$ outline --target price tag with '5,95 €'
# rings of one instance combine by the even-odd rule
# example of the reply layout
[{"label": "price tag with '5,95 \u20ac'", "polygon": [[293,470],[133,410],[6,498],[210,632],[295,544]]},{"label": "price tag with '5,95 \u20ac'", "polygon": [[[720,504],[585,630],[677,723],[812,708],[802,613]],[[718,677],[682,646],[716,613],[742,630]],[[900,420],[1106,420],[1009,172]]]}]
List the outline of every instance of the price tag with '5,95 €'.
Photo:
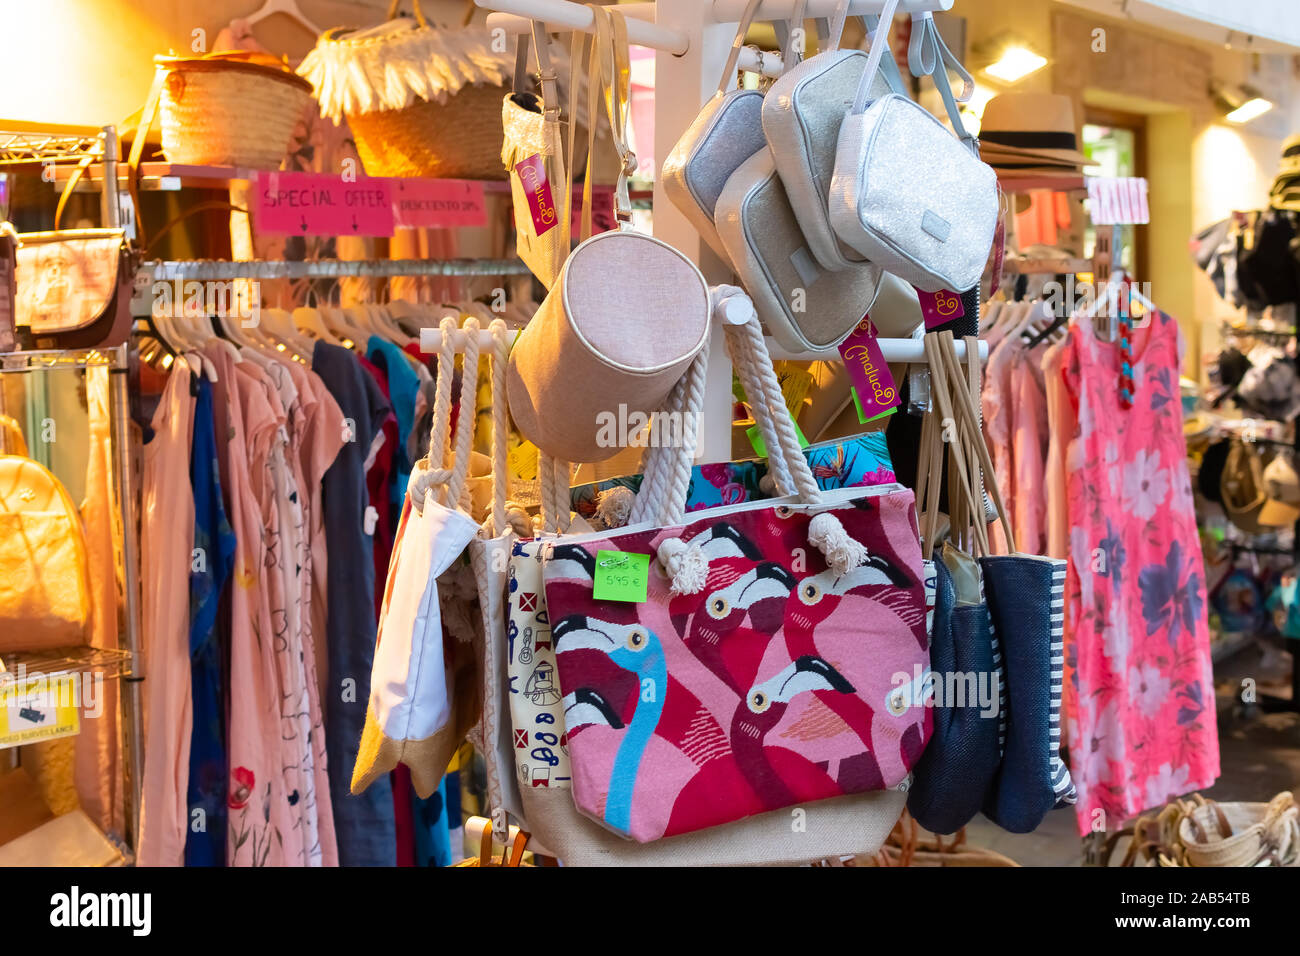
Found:
[{"label": "price tag with '5,95 \u20ac'", "polygon": [[647,600],[650,555],[617,551],[601,550],[597,555],[593,599],[639,603]]}]

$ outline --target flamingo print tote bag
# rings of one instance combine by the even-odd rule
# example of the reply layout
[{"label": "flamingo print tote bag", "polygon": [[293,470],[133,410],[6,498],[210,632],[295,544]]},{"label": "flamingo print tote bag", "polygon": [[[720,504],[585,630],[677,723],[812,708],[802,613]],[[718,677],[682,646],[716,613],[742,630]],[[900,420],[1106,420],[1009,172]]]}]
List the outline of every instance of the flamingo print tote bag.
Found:
[{"label": "flamingo print tote bag", "polygon": [[[657,477],[639,493],[664,498],[653,519],[623,529],[555,540],[542,546],[544,589],[566,730],[573,800],[579,811],[620,835],[644,843],[814,801],[904,786],[929,737],[931,718],[921,693],[928,667],[925,589],[913,493],[897,484],[824,493],[817,487],[783,406],[757,321],[727,328],[728,348],[756,411],[784,499],[711,510],[688,522],[682,515],[694,447],[686,447],[672,464],[646,468]],[[595,586],[624,561],[645,567],[643,600],[611,600]]]}]

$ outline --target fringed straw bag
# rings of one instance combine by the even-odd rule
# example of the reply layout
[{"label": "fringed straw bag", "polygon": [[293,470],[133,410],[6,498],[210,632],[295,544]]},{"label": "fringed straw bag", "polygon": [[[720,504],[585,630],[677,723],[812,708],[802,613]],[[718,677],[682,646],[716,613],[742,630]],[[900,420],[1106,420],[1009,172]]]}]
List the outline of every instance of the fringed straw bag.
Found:
[{"label": "fringed straw bag", "polygon": [[366,174],[375,176],[487,179],[505,179],[500,159],[502,147],[501,105],[514,64],[509,51],[495,51],[487,29],[437,27],[426,21],[418,0],[413,3],[415,19],[396,17],[401,0],[393,0],[385,23],[367,30],[335,28],[325,32],[298,70],[315,86],[321,115],[337,123],[345,118],[353,133]]}]

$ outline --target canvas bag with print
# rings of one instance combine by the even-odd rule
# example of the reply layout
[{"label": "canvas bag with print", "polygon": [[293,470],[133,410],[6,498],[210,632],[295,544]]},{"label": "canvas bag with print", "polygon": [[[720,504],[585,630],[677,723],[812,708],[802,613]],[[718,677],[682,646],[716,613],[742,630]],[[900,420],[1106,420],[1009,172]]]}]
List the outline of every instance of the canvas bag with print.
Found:
[{"label": "canvas bag with print", "polygon": [[[509,421],[504,386],[505,367],[508,360],[509,340],[504,322],[498,319],[491,323],[494,350],[491,363],[492,427],[491,507],[482,532],[469,543],[469,556],[477,586],[480,612],[483,624],[482,711],[478,725],[469,737],[484,758],[488,799],[493,831],[501,840],[508,840],[510,820],[524,821],[520,792],[514,772],[514,744],[511,714],[511,683],[508,672],[507,653],[513,649],[513,641],[507,643],[507,587],[510,556],[520,538],[532,536],[532,525],[527,513],[513,501],[507,501]],[[445,361],[448,377],[452,370],[450,356]]]},{"label": "canvas bag with print", "polygon": [[[929,735],[930,717],[911,680],[927,670],[924,586],[912,493],[896,485],[823,494],[818,489],[782,409],[780,393],[755,320],[728,330],[728,342],[770,448],[779,449],[784,467],[777,485],[798,495],[773,502],[712,510],[683,524],[682,511],[692,449],[675,449],[672,469],[647,468],[667,494],[643,486],[639,495],[662,501],[655,519],[619,531],[559,540],[544,551],[546,599],[564,707],[575,803],[579,811],[618,834],[643,843],[708,829],[796,805],[903,786]],[[594,600],[593,579],[602,572],[603,551],[650,556],[645,603]],[[844,853],[856,839],[846,834]]]},{"label": "canvas bag with print", "polygon": [[[542,574],[542,550],[553,544],[562,546],[566,539],[553,537],[568,520],[562,501],[550,499],[567,488],[562,467],[549,462],[551,494],[542,493],[545,536],[515,543],[509,569],[508,600],[508,633],[488,633],[488,662],[494,653],[505,660],[507,685],[497,690],[508,698],[511,717],[517,792],[523,810],[522,823],[533,836],[533,845],[574,866],[767,865],[801,863],[849,852],[872,853],[879,848],[901,812],[907,795],[900,790],[886,790],[821,801],[801,818],[804,827],[795,833],[788,810],[773,811],[727,825],[646,843],[636,843],[614,833],[580,813],[573,800],[570,756]],[[680,386],[670,398],[669,409],[680,409]],[[548,464],[544,458],[542,476],[545,490]],[[486,668],[489,683],[496,671]],[[646,462],[651,474],[655,459]],[[494,823],[504,815],[493,812]]]}]

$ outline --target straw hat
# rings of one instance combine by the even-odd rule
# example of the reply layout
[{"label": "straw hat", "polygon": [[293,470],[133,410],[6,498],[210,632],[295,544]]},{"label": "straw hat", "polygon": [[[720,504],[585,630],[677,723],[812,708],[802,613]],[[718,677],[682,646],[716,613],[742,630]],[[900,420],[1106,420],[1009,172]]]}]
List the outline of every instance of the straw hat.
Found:
[{"label": "straw hat", "polygon": [[1279,174],[1279,179],[1284,177],[1300,175],[1300,133],[1288,138],[1283,145]]},{"label": "straw hat", "polygon": [[1001,171],[1042,170],[1058,172],[1064,169],[1077,169],[1094,164],[1079,151],[1072,100],[1066,95],[1034,93],[1007,93],[991,98],[983,114],[980,133],[981,155],[985,162]]}]

